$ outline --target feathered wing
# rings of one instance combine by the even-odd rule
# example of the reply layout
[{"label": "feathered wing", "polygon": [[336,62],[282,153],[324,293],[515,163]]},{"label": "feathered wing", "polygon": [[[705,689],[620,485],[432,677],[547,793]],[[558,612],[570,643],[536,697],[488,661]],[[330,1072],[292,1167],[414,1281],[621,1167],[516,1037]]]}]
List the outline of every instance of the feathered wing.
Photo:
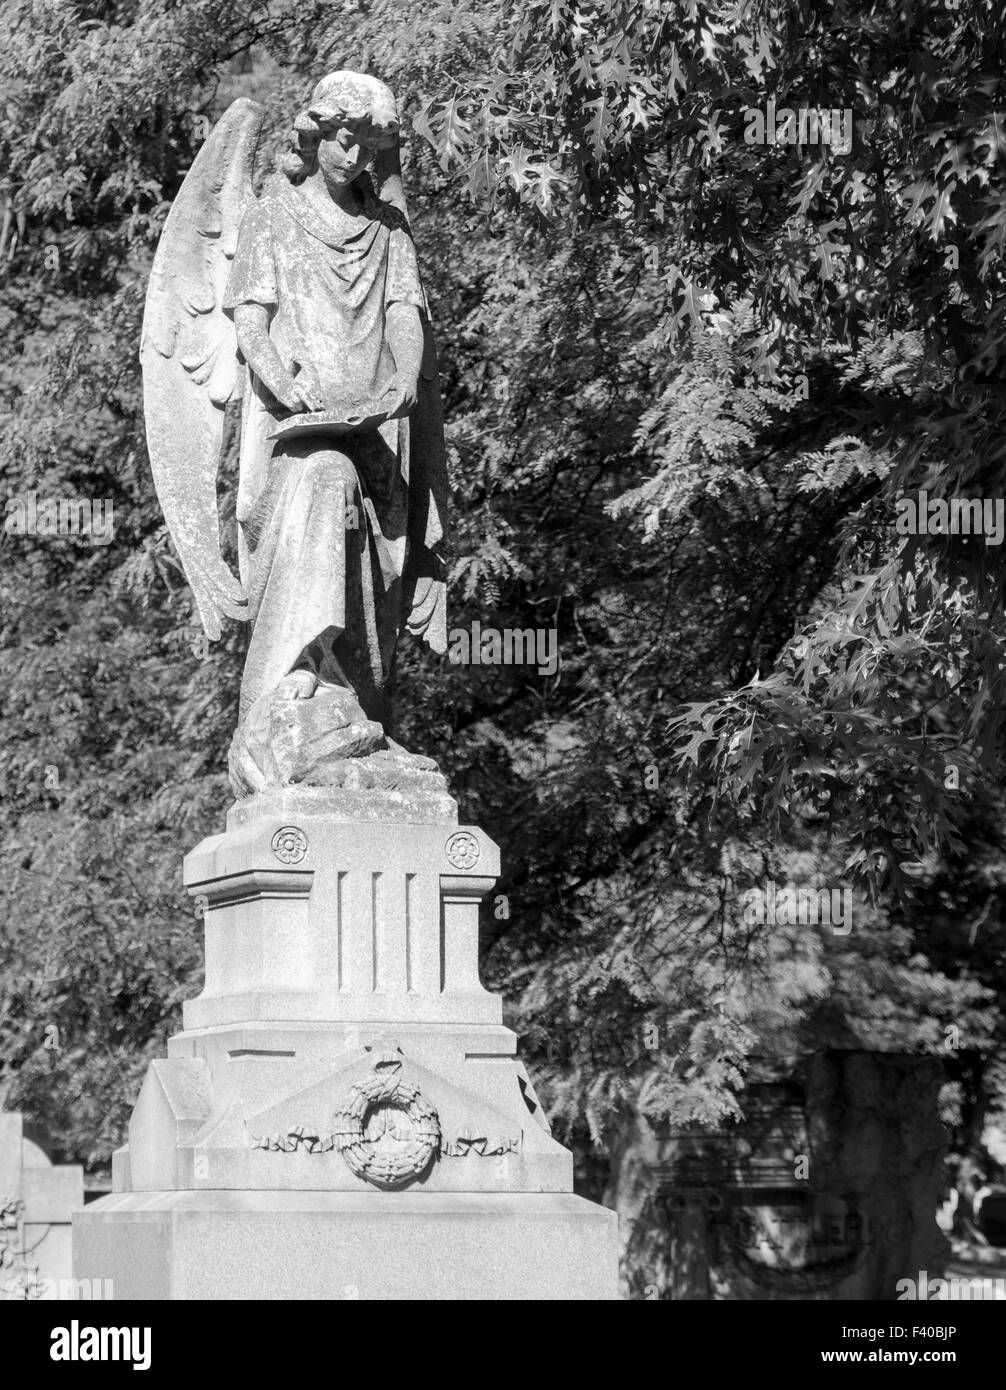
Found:
[{"label": "feathered wing", "polygon": [[[417,401],[410,417],[410,472],[409,547],[404,578],[406,629],[442,655],[447,648],[445,561],[443,555],[448,487],[442,409],[436,346],[427,302],[422,318],[424,334],[424,351]],[[374,179],[378,197],[396,207],[409,222],[401,170],[398,142],[380,151],[375,162]]]},{"label": "feathered wing", "polygon": [[167,217],[154,260],[147,293],[140,350],[148,450],[158,498],[207,635],[214,640],[220,636],[222,615],[247,618],[247,600],[240,583],[222,559],[216,491],[226,403],[242,394],[244,369],[240,366],[234,326],[221,308],[242,214],[253,194],[253,161],[266,109],[259,104],[242,98],[231,105],[202,146]]}]

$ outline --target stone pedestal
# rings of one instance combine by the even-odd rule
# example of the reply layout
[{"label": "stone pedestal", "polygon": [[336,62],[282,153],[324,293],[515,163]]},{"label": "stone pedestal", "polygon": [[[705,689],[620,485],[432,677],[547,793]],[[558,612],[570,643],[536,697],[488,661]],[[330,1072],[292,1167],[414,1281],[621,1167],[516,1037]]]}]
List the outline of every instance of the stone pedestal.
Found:
[{"label": "stone pedestal", "polygon": [[302,788],[260,794],[232,808],[225,834],[207,839],[186,858],[185,883],[203,910],[206,936],[205,988],[183,1011],[184,1031],[170,1040],[166,1059],[151,1064],[131,1121],[128,1145],[114,1157],[114,1194],[92,1205],[75,1220],[75,1276],[113,1281],[114,1298],[612,1299],[618,1290],[615,1214],[572,1195],[572,1156],[555,1141],[502,1017],[501,1001],[482,987],[478,975],[478,908],[500,872],[497,847],[477,828],[461,827],[440,778],[431,774],[416,788]]}]

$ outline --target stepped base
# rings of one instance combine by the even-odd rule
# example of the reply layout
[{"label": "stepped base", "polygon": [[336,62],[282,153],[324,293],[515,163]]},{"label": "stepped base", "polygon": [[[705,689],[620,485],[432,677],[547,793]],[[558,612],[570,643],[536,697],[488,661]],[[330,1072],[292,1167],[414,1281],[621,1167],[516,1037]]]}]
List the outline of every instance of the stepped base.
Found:
[{"label": "stepped base", "polygon": [[225,833],[205,840],[187,856],[185,881],[205,920],[206,986],[183,1007],[184,1030],[148,1068],[124,1146],[113,1159],[114,1193],[83,1211],[74,1226],[75,1277],[112,1281],[112,1297],[131,1300],[340,1299],[615,1299],[617,1217],[573,1194],[573,1156],[555,1140],[502,1015],[501,1000],[483,988],[478,975],[479,906],[500,873],[498,848],[476,827],[460,827],[448,808],[423,809],[405,790],[393,816],[386,787],[383,820],[356,815],[355,790],[335,787],[262,795],[234,808]]},{"label": "stepped base", "polygon": [[615,1213],[568,1193],[521,1193],[503,1194],[213,1190],[116,1194],[95,1202],[74,1217],[74,1278],[111,1279],[115,1300],[612,1300],[617,1298],[617,1219]]}]

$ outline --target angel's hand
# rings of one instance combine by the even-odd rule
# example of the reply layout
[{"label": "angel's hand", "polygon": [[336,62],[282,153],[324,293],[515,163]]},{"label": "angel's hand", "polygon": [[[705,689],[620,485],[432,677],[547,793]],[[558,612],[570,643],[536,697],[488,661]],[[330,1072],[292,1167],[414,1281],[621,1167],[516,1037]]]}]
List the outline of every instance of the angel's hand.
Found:
[{"label": "angel's hand", "polygon": [[381,398],[381,405],[387,409],[389,419],[404,417],[411,413],[416,403],[418,392],[418,381],[410,375],[399,374],[394,379],[391,385]]},{"label": "angel's hand", "polygon": [[294,362],[288,370],[269,334],[269,309],[265,306],[249,301],[235,307],[234,322],[239,347],[252,371],[274,399],[287,409],[293,412],[323,408],[323,402],[316,406],[314,392],[319,386],[316,374],[310,369]]},{"label": "angel's hand", "polygon": [[313,412],[325,410],[325,400],[317,373],[311,365],[305,364],[300,367],[295,376],[292,377],[289,390],[282,402],[292,410]]}]

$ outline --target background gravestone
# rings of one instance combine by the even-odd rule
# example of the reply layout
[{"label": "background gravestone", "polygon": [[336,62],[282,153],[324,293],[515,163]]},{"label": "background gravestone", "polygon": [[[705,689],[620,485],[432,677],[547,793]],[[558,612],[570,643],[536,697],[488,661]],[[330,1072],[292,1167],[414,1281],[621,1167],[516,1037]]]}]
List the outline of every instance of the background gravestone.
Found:
[{"label": "background gravestone", "polygon": [[892,1300],[899,1279],[943,1275],[950,1255],[949,1244],[936,1223],[936,1211],[946,1179],[944,1165],[949,1136],[939,1119],[939,1092],[946,1075],[939,1059],[832,1049],[804,1057],[792,1068],[777,1067],[776,1080],[753,1084],[744,1096],[744,1122],[715,1132],[673,1132],[635,1116],[616,1153],[605,1201],[619,1211],[624,1277],[629,1297],[662,1300]]},{"label": "background gravestone", "polygon": [[0,1300],[60,1297],[60,1283],[72,1277],[72,1213],[83,1209],[83,1168],[78,1165],[53,1165],[39,1146],[23,1136],[23,1116],[17,1112],[0,1114]]}]

